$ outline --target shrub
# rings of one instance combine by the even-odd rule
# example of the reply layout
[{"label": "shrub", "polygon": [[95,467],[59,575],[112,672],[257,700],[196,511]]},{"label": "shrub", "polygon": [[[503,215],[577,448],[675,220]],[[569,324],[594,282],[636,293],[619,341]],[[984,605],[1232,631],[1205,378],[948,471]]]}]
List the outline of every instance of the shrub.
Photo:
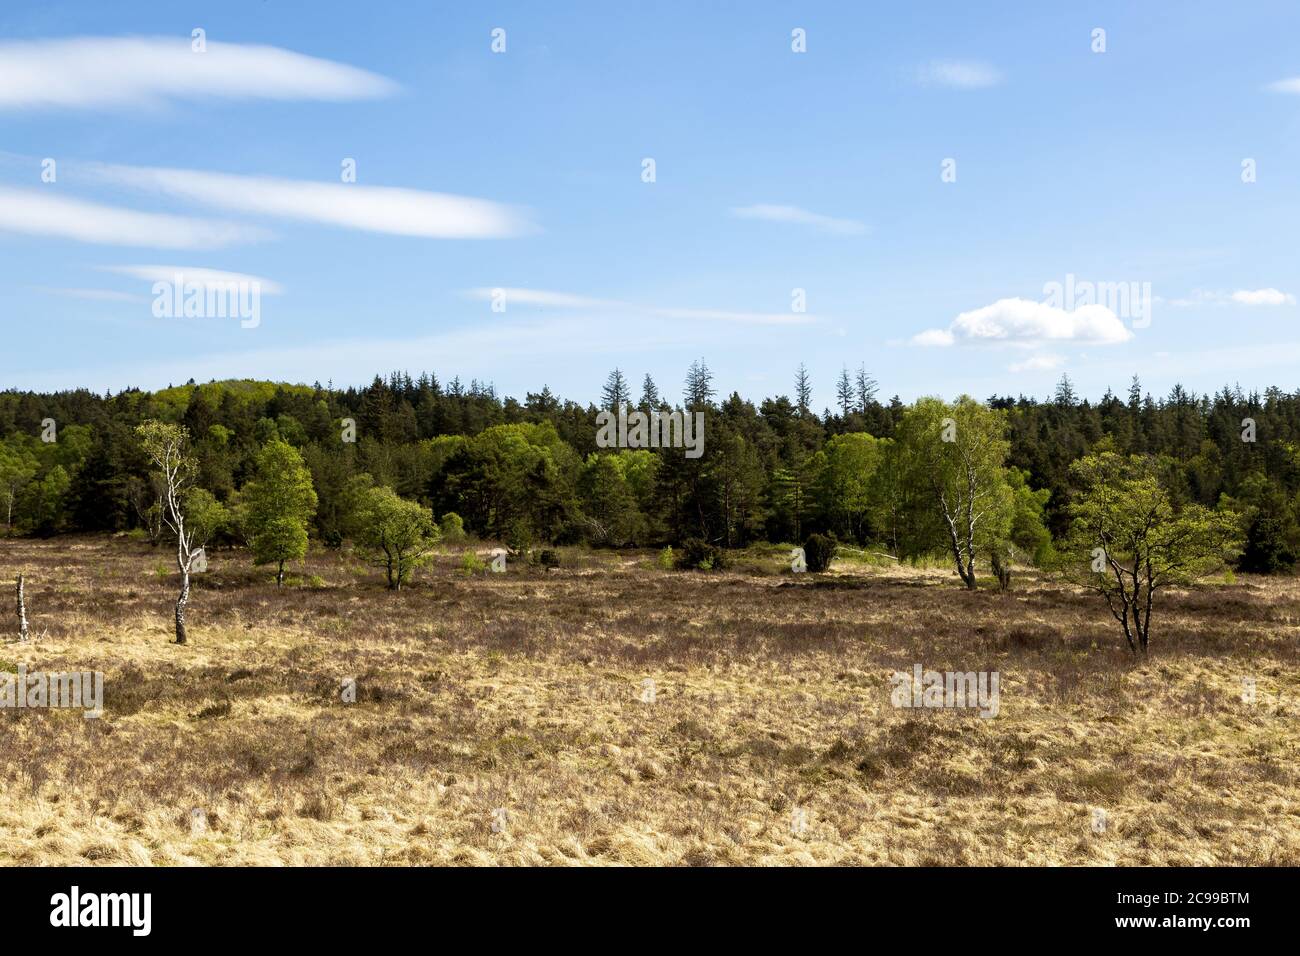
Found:
[{"label": "shrub", "polygon": [[818,573],[825,572],[828,568],[835,555],[837,544],[833,536],[826,536],[819,534],[811,534],[804,544],[805,560],[808,571]]},{"label": "shrub", "polygon": [[465,552],[462,558],[460,568],[464,573],[469,574],[480,573],[486,571],[486,565],[478,556],[475,551],[470,550]]},{"label": "shrub", "polygon": [[657,558],[657,564],[659,568],[666,571],[673,569],[675,564],[673,548],[667,545],[659,554]]},{"label": "shrub", "polygon": [[463,541],[466,537],[462,518],[456,512],[447,512],[442,517],[440,523],[440,529],[443,540],[447,542],[456,542]]},{"label": "shrub", "polygon": [[538,560],[540,565],[545,568],[558,568],[561,564],[561,559],[559,554],[556,550],[550,549],[543,549],[540,553]]},{"label": "shrub", "polygon": [[726,556],[723,550],[699,538],[690,538],[682,542],[681,553],[676,560],[676,568],[684,570],[720,570],[726,567]]}]

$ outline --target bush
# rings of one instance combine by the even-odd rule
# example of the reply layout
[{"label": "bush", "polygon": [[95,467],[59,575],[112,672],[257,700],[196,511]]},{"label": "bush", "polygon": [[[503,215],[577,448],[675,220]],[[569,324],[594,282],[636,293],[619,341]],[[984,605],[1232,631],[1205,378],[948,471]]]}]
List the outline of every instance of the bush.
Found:
[{"label": "bush", "polygon": [[676,560],[676,568],[683,570],[720,570],[726,567],[726,555],[724,550],[714,546],[700,538],[690,538],[682,542],[681,554]]},{"label": "bush", "polygon": [[813,534],[808,537],[804,545],[805,560],[808,571],[818,573],[825,572],[834,558],[837,547],[837,543],[833,536],[826,536],[818,534]]},{"label": "bush", "polygon": [[659,568],[666,571],[674,568],[675,564],[673,548],[667,545],[659,554],[657,558],[657,564]]},{"label": "bush", "polygon": [[541,566],[548,569],[561,567],[561,559],[558,551],[551,549],[543,549],[540,553],[538,561]]},{"label": "bush", "polygon": [[448,512],[442,516],[440,523],[440,529],[442,537],[445,542],[456,542],[463,541],[466,537],[463,521],[456,512]]},{"label": "bush", "polygon": [[473,550],[465,552],[461,561],[460,570],[467,574],[480,573],[486,571],[486,565]]}]

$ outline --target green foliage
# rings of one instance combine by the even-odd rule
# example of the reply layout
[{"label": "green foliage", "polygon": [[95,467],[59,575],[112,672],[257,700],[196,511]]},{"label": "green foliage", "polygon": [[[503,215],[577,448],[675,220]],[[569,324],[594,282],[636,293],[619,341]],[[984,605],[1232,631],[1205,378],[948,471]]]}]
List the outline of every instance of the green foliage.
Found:
[{"label": "green foliage", "polygon": [[255,477],[243,489],[245,530],[253,555],[255,565],[278,564],[277,583],[282,585],[285,563],[305,557],[308,543],[308,525],[315,513],[318,501],[310,473],[297,449],[284,441],[271,441],[257,455]]},{"label": "green foliage", "polygon": [[725,551],[701,539],[689,538],[681,543],[681,549],[676,561],[676,567],[681,570],[723,570],[726,566],[727,560]]},{"label": "green foliage", "polygon": [[660,551],[656,560],[657,566],[664,571],[671,570],[675,567],[674,549],[670,546],[666,546]]},{"label": "green foliage", "polygon": [[815,573],[821,573],[828,570],[837,550],[838,545],[833,537],[814,533],[808,537],[803,546],[807,571]]},{"label": "green foliage", "polygon": [[1045,508],[1052,493],[1047,489],[1030,489],[1028,474],[1014,467],[1006,469],[1005,478],[1011,491],[1011,518],[1008,540],[1037,566],[1049,565],[1055,557],[1052,538],[1045,522]]},{"label": "green foliage", "polygon": [[1176,508],[1166,487],[1161,483],[1159,462],[1150,457],[1124,456],[1106,451],[1081,459],[1070,468],[1078,488],[1070,506],[1072,522],[1067,542],[1067,573],[1079,584],[1101,593],[1133,652],[1147,652],[1156,593],[1169,586],[1190,583],[1226,565],[1240,552],[1241,515],[1225,509],[1212,510],[1192,502]]},{"label": "green foliage", "polygon": [[[1070,527],[1071,463],[1091,451],[1147,455],[1174,508],[1220,502],[1248,517],[1241,570],[1268,574],[1292,569],[1300,550],[1300,397],[1275,388],[1259,395],[1230,390],[1198,397],[1176,386],[1164,399],[1145,396],[1136,381],[1127,395],[1084,401],[1067,386],[1045,401],[992,397],[987,403],[877,402],[869,382],[852,404],[841,380],[837,411],[822,416],[782,395],[751,402],[735,394],[720,396],[705,365],[695,362],[685,403],[707,415],[702,457],[686,459],[681,449],[597,450],[595,407],[564,401],[544,387],[520,400],[499,396],[489,384],[395,374],[361,389],[239,381],[183,385],[153,393],[131,390],[107,397],[80,390],[48,394],[0,391],[0,521],[15,534],[140,529],[156,545],[167,539],[156,467],[135,433],[136,426],[182,429],[183,481],[203,488],[240,518],[213,542],[250,527],[237,487],[255,477],[257,456],[267,440],[285,441],[299,450],[319,501],[307,531],[331,547],[343,544],[360,493],[378,483],[403,498],[462,516],[464,530],[517,545],[590,543],[652,547],[696,537],[730,549],[761,541],[800,541],[816,531],[909,561],[928,562],[943,551],[955,566],[950,530],[936,489],[952,469],[933,456],[946,452],[925,439],[945,416],[957,419],[960,439],[963,415],[1001,420],[1007,445],[999,508],[980,501],[973,548],[958,548],[973,551],[980,571],[999,540],[1012,546],[1014,560],[1046,564]],[[59,422],[57,443],[39,441],[45,417]],[[1242,419],[1258,421],[1258,442],[1242,441]],[[340,440],[343,419],[356,421],[355,443]],[[663,392],[646,407],[674,401]]]},{"label": "green foliage", "polygon": [[460,570],[466,574],[471,575],[486,572],[487,564],[472,550],[466,550],[462,556],[460,564]]},{"label": "green foliage", "polygon": [[442,541],[449,543],[458,543],[465,540],[467,536],[460,516],[454,512],[448,512],[443,515],[439,525]]},{"label": "green foliage", "polygon": [[942,542],[950,553],[958,574],[968,588],[975,588],[975,557],[1008,536],[1012,517],[1012,491],[1008,483],[1004,465],[1008,451],[1005,415],[964,396],[951,405],[934,398],[922,398],[904,413],[897,437],[907,456],[901,482],[922,489],[939,528],[931,546]]},{"label": "green foliage", "polygon": [[402,499],[388,487],[370,487],[361,494],[353,524],[356,547],[369,562],[385,569],[388,588],[396,590],[409,581],[413,570],[429,561],[439,538],[439,531],[429,510],[416,503]]},{"label": "green foliage", "polygon": [[594,544],[620,547],[639,543],[647,531],[648,522],[640,507],[636,486],[628,476],[635,463],[653,463],[653,457],[646,451],[589,455],[578,484],[585,504],[584,510],[588,541]]},{"label": "green foliage", "polygon": [[861,544],[866,542],[874,530],[873,516],[879,509],[880,484],[876,476],[886,454],[887,443],[864,432],[832,436],[823,449],[822,466],[814,484],[814,493],[818,509],[827,527],[838,535]]}]

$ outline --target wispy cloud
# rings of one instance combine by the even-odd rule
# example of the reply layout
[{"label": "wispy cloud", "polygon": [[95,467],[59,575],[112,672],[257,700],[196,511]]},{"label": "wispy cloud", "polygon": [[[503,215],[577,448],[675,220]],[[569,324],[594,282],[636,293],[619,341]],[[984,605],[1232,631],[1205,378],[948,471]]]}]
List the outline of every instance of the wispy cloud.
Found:
[{"label": "wispy cloud", "polygon": [[138,211],[55,195],[46,190],[18,190],[0,187],[0,230],[70,239],[82,242],[128,246],[184,249],[205,249],[268,238],[269,233],[260,228],[235,223]]},{"label": "wispy cloud", "polygon": [[979,89],[993,87],[1003,82],[1004,77],[1000,70],[989,64],[977,61],[945,60],[934,60],[922,67],[918,74],[919,83],[926,86],[941,86],[956,89]]},{"label": "wispy cloud", "polygon": [[547,307],[570,308],[628,308],[627,303],[556,291],[511,287],[488,288],[482,287],[466,290],[464,294],[470,298],[486,301],[501,301],[507,309],[512,304]]},{"label": "wispy cloud", "polygon": [[1031,356],[1023,361],[1010,364],[1007,369],[1013,373],[1053,370],[1063,365],[1065,361],[1065,357],[1054,354],[1043,353]]},{"label": "wispy cloud", "polygon": [[1187,297],[1170,300],[1169,304],[1178,307],[1189,307],[1211,305],[1275,306],[1288,305],[1296,305],[1297,299],[1294,294],[1283,292],[1275,288],[1270,287],[1256,290],[1241,289],[1230,292],[1196,289]]},{"label": "wispy cloud", "polygon": [[471,298],[487,301],[497,300],[498,294],[507,309],[512,305],[588,309],[605,309],[670,319],[701,322],[726,322],[759,325],[798,325],[816,321],[815,317],[807,313],[735,311],[712,309],[646,306],[624,301],[598,298],[572,293],[535,289],[502,287],[466,289],[463,294]]},{"label": "wispy cloud", "polygon": [[1023,347],[1034,347],[1047,342],[1067,342],[1083,345],[1108,345],[1122,343],[1132,338],[1132,334],[1109,307],[1094,304],[1080,307],[1072,311],[1020,298],[1006,298],[984,307],[959,314],[946,330],[939,329],[927,330],[913,337],[912,344],[927,346],[950,346],[956,344],[996,344]]},{"label": "wispy cloud", "polygon": [[749,312],[740,312],[720,310],[672,308],[658,308],[651,310],[653,314],[668,318],[691,320],[727,322],[764,325],[796,325],[805,324],[815,321],[815,317],[806,313],[784,312],[771,313]]},{"label": "wispy cloud", "polygon": [[1265,89],[1271,92],[1277,92],[1293,94],[1300,94],[1300,77],[1293,77],[1276,81],[1266,85]]},{"label": "wispy cloud", "polygon": [[62,297],[94,301],[129,302],[143,302],[148,301],[146,296],[114,290],[86,288],[68,288],[36,286],[35,291]]},{"label": "wispy cloud", "polygon": [[386,96],[399,88],[391,80],[355,67],[270,46],[208,41],[204,52],[195,52],[188,38],[148,37],[84,37],[0,43],[0,109],[56,107],[68,108],[137,107],[155,108],[171,101],[209,98],[346,101]]},{"label": "wispy cloud", "polygon": [[864,223],[850,219],[838,218],[816,213],[791,205],[756,204],[748,206],[732,208],[732,215],[740,218],[806,225],[831,233],[850,235],[862,234],[868,230]]},{"label": "wispy cloud", "polygon": [[85,168],[90,177],[241,213],[320,223],[366,231],[416,237],[485,239],[518,236],[535,230],[521,209],[489,200],[412,189],[228,174],[194,170],[97,164]]},{"label": "wispy cloud", "polygon": [[243,284],[256,284],[261,293],[271,295],[280,294],[283,290],[279,283],[260,276],[201,267],[172,265],[126,265],[100,267],[102,270],[141,279],[151,283],[160,282],[175,283],[182,286],[192,284],[214,289],[222,289]]}]

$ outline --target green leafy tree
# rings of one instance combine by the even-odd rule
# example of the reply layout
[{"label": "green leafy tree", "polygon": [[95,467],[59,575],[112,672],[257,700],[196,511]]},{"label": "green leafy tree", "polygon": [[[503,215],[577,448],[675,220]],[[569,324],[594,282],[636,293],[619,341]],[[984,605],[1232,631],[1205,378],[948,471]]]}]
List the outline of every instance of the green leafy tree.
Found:
[{"label": "green leafy tree", "polygon": [[440,533],[430,510],[414,502],[403,499],[386,486],[371,487],[359,496],[359,506],[353,521],[353,534],[357,547],[371,564],[385,569],[388,589],[398,590],[408,581],[414,569],[431,560]]},{"label": "green leafy tree", "polygon": [[245,512],[245,530],[254,558],[255,565],[277,564],[277,587],[283,586],[285,562],[303,559],[308,546],[308,526],[314,516],[318,502],[311,475],[297,449],[285,441],[272,441],[265,445],[256,458],[256,477],[246,485],[242,495]]},{"label": "green leafy tree", "polygon": [[12,530],[15,509],[22,489],[37,474],[39,466],[36,458],[15,435],[12,439],[0,440],[0,502],[4,506],[6,531]]},{"label": "green leafy tree", "polygon": [[863,432],[832,436],[823,448],[824,463],[814,485],[814,495],[826,525],[839,537],[864,543],[871,530],[871,515],[876,503],[876,475],[884,454],[884,442]]},{"label": "green leafy tree", "polygon": [[1156,464],[1150,457],[1123,456],[1108,450],[1077,461],[1070,469],[1078,488],[1069,509],[1072,520],[1068,541],[1067,577],[1102,595],[1134,654],[1148,652],[1153,609],[1157,592],[1172,585],[1189,583],[1225,565],[1241,550],[1241,515],[1225,509],[1211,510],[1194,502],[1176,510],[1158,475]]},{"label": "green leafy tree", "polygon": [[930,502],[941,518],[945,539],[959,577],[968,589],[976,589],[975,557],[1006,537],[1010,524],[1012,495],[1006,479],[1004,465],[1009,448],[1004,414],[964,396],[951,405],[934,398],[921,398],[905,413],[899,427],[899,438],[911,453],[907,481],[928,490]]}]

